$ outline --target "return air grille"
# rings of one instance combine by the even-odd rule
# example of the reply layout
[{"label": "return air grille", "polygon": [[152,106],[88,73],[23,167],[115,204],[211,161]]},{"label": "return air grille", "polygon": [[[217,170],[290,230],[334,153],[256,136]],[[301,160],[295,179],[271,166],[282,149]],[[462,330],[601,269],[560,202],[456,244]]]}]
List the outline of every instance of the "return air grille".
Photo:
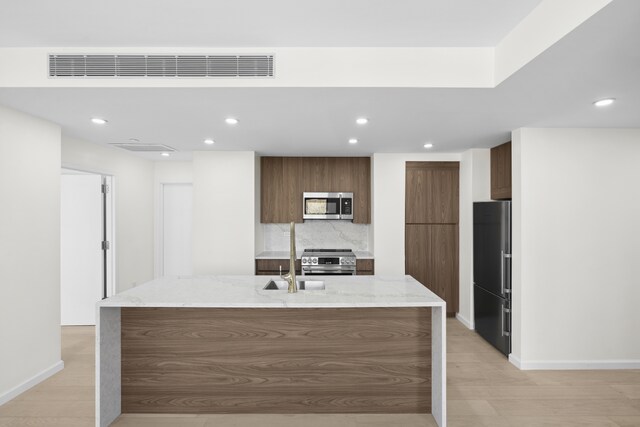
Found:
[{"label": "return air grille", "polygon": [[110,143],[110,145],[121,148],[131,151],[142,152],[172,152],[177,151],[173,148],[165,145],[159,144],[130,143]]},{"label": "return air grille", "polygon": [[274,55],[58,55],[50,54],[49,59],[49,77],[193,77],[215,77],[230,78],[253,77],[274,77]]}]

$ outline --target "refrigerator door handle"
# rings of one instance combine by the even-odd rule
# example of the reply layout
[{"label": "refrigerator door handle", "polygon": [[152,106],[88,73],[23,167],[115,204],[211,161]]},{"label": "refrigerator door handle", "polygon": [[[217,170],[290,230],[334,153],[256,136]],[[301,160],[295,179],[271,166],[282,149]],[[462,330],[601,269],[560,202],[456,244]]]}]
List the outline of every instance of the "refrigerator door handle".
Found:
[{"label": "refrigerator door handle", "polygon": [[504,251],[501,251],[500,262],[501,285],[501,294],[504,295],[505,293],[504,273],[504,255],[505,255]]},{"label": "refrigerator door handle", "polygon": [[503,295],[511,293],[511,289],[505,287],[505,260],[506,258],[511,259],[511,254],[508,254],[501,250],[501,291]]},{"label": "refrigerator door handle", "polygon": [[505,330],[505,313],[510,313],[510,309],[504,307],[504,304],[501,308],[501,333],[502,337],[509,336],[510,336],[510,331]]}]

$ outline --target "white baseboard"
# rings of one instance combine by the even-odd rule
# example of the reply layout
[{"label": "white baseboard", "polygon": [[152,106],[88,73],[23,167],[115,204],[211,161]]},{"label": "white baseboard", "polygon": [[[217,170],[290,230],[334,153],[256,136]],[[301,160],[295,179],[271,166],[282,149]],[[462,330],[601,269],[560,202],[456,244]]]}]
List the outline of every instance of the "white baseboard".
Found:
[{"label": "white baseboard", "polygon": [[549,361],[523,361],[511,354],[509,354],[509,361],[519,369],[524,370],[613,370],[640,369],[640,360],[571,360]]},{"label": "white baseboard", "polygon": [[64,362],[60,360],[50,367],[10,390],[5,393],[0,395],[0,405],[3,405],[29,389],[50,377],[60,371],[64,368]]},{"label": "white baseboard", "polygon": [[470,321],[464,317],[459,313],[456,313],[456,319],[461,322],[464,326],[471,330],[474,330],[474,325],[472,321]]},{"label": "white baseboard", "polygon": [[509,362],[511,363],[519,369],[523,369],[521,366],[521,362],[519,358],[518,358],[512,354],[509,354],[508,357]]}]

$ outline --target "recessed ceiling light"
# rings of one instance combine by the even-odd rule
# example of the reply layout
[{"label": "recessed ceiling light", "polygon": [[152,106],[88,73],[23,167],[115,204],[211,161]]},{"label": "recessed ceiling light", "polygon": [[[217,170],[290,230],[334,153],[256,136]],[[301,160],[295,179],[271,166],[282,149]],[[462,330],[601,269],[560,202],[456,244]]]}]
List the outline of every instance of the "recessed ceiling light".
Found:
[{"label": "recessed ceiling light", "polygon": [[428,149],[433,147],[433,144],[431,143],[426,143],[425,145],[424,143],[424,148],[427,148]]},{"label": "recessed ceiling light", "polygon": [[212,139],[205,139],[203,142],[208,145],[211,145],[215,143],[216,142]]},{"label": "recessed ceiling light", "polygon": [[140,141],[139,139],[135,138],[129,138],[129,141],[133,143],[139,143]]},{"label": "recessed ceiling light", "polygon": [[171,155],[167,152],[163,152],[162,151],[161,156],[165,157],[169,157]]},{"label": "recessed ceiling light", "polygon": [[230,117],[228,118],[226,118],[225,121],[227,124],[234,125],[238,123],[238,119]]},{"label": "recessed ceiling light", "polygon": [[361,117],[362,118],[357,118],[356,123],[360,125],[362,125],[367,124],[369,120],[367,118]]},{"label": "recessed ceiling light", "polygon": [[602,99],[594,102],[593,104],[598,107],[602,107],[610,105],[615,101],[615,98],[605,98],[607,99]]},{"label": "recessed ceiling light", "polygon": [[107,120],[100,118],[95,117],[91,119],[91,122],[95,124],[103,125],[107,123]]},{"label": "recessed ceiling light", "polygon": [[359,142],[358,141],[356,138],[352,138],[347,141],[351,144],[355,144]]}]

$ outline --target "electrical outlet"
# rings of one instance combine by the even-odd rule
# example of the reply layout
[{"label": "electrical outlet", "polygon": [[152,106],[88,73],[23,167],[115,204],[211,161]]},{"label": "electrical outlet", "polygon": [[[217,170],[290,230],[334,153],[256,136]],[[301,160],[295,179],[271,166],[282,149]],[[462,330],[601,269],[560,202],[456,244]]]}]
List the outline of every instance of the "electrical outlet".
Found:
[{"label": "electrical outlet", "polygon": [[290,232],[288,231],[284,231],[283,233],[283,237],[290,237]]}]

